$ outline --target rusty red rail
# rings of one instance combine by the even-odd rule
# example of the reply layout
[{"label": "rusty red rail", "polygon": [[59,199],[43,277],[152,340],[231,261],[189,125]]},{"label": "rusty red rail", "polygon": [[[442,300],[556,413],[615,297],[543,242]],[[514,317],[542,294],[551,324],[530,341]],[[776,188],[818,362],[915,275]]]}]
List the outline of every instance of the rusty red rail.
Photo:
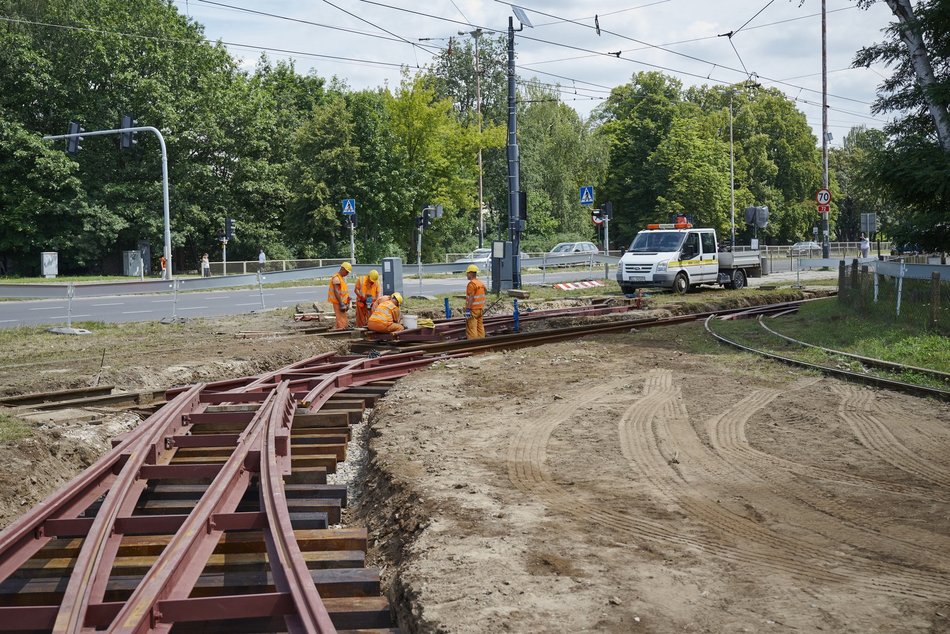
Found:
[{"label": "rusty red rail", "polygon": [[363,529],[328,529],[345,501],[345,487],[325,485],[325,476],[345,454],[349,423],[386,388],[380,381],[397,378],[436,360],[415,351],[372,358],[324,354],[257,376],[177,388],[168,392],[169,403],[123,438],[96,464],[0,534],[0,630],[34,630],[67,633],[101,630],[128,633],[177,631],[190,623],[204,631],[233,631],[237,619],[255,619],[260,631],[318,632],[390,626],[387,600],[379,595],[378,573],[362,568],[367,540]]}]

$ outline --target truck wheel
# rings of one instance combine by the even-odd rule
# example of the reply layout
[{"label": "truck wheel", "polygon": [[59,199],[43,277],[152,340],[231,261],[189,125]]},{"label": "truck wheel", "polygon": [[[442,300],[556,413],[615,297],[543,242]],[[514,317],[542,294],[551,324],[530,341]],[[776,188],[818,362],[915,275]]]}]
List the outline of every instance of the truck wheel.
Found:
[{"label": "truck wheel", "polygon": [[636,287],[631,285],[621,285],[621,292],[625,295],[633,295],[636,291]]},{"label": "truck wheel", "polygon": [[674,292],[678,294],[683,295],[687,293],[689,289],[689,282],[688,278],[686,274],[681,272],[682,273],[677,274],[674,280],[673,287]]},{"label": "truck wheel", "polygon": [[739,269],[735,269],[732,274],[732,281],[729,288],[736,290],[740,290],[746,286],[746,276],[743,270]]}]

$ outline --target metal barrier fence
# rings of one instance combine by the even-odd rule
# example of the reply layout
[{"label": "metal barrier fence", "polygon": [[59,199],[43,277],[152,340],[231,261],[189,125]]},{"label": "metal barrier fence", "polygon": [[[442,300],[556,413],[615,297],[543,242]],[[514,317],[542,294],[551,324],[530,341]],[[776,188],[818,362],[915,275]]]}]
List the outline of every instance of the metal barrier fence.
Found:
[{"label": "metal barrier fence", "polygon": [[879,319],[932,331],[945,335],[950,334],[950,266],[944,265],[910,264],[903,262],[872,261],[868,263],[853,259],[851,263],[839,262],[839,300],[851,309]]}]

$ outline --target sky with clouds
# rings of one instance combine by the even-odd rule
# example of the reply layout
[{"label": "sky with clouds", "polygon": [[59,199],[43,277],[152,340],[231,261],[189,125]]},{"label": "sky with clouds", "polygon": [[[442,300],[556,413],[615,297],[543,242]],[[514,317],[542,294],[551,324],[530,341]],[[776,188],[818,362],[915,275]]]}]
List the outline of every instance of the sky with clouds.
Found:
[{"label": "sky with clouds", "polygon": [[[819,138],[821,127],[821,0],[527,0],[518,3],[534,26],[518,33],[516,43],[518,75],[562,86],[562,99],[585,116],[616,86],[626,83],[635,72],[658,69],[677,77],[686,85],[739,83],[751,75],[762,85],[778,87],[798,104]],[[277,0],[173,0],[179,11],[204,25],[206,37],[228,43],[230,52],[250,68],[263,51],[273,60],[292,58],[298,71],[340,77],[353,89],[399,84],[401,65],[421,69],[460,31],[506,31],[512,4],[496,0]],[[886,67],[850,69],[856,50],[884,39],[882,30],[894,17],[882,1],[864,11],[846,0],[827,0],[829,127],[835,147],[853,125],[883,126],[889,116],[871,114],[876,88],[890,72]]]}]

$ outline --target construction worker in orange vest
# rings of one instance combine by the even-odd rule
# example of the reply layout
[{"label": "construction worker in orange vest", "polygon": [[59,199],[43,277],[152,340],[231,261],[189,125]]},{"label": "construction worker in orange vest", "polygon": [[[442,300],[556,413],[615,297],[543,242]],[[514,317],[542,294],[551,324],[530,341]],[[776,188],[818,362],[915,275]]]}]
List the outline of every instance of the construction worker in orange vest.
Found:
[{"label": "construction worker in orange vest", "polygon": [[401,323],[400,307],[403,301],[402,295],[398,292],[394,292],[389,298],[383,299],[377,303],[369,320],[368,325],[370,331],[384,333],[395,333],[404,330],[404,326]]},{"label": "construction worker in orange vest", "polygon": [[366,328],[372,311],[374,300],[380,296],[379,275],[378,271],[374,269],[370,271],[368,275],[358,277],[355,286],[355,291],[357,299],[356,306],[356,326],[359,328]]},{"label": "construction worker in orange vest", "polygon": [[328,300],[333,306],[336,320],[335,324],[335,328],[339,330],[349,328],[348,313],[350,302],[350,298],[345,278],[352,269],[352,265],[348,262],[344,261],[341,265],[340,270],[332,276],[328,290]]},{"label": "construction worker in orange vest", "polygon": [[484,326],[483,316],[485,304],[486,292],[485,284],[477,278],[479,268],[473,264],[467,267],[466,272],[467,280],[465,313],[466,325],[466,339],[484,338],[486,336]]}]

